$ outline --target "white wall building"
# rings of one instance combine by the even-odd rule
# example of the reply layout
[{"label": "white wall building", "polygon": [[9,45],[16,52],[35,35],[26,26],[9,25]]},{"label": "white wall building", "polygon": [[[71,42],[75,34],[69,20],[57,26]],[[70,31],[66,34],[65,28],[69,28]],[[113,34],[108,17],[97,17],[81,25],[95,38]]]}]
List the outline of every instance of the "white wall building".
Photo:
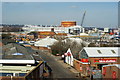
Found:
[{"label": "white wall building", "polygon": [[50,30],[54,29],[54,32],[59,33],[59,32],[62,33],[69,33],[75,31],[73,30],[78,30],[80,32],[84,32],[84,28],[80,26],[76,25],[78,26],[65,27],[44,27],[34,26],[28,25],[26,28],[26,26],[22,28],[24,31],[30,31],[28,32],[35,31],[52,31]]}]

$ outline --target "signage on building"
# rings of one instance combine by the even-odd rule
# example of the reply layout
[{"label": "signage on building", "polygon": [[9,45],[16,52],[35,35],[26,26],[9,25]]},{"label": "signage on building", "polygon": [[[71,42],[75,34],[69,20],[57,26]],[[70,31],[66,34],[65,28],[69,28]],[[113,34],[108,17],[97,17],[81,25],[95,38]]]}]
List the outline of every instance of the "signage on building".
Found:
[{"label": "signage on building", "polygon": [[85,58],[81,59],[81,62],[88,62],[88,59],[83,59]]},{"label": "signage on building", "polygon": [[116,59],[97,59],[93,61],[96,63],[112,63],[116,62]]}]

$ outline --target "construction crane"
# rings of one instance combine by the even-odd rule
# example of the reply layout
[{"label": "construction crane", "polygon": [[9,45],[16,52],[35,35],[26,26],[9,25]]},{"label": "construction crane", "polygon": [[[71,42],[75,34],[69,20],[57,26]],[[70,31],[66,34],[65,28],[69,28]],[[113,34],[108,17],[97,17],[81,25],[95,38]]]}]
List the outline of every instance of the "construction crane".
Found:
[{"label": "construction crane", "polygon": [[85,17],[86,11],[85,11],[82,18],[81,26],[83,26],[83,22]]}]

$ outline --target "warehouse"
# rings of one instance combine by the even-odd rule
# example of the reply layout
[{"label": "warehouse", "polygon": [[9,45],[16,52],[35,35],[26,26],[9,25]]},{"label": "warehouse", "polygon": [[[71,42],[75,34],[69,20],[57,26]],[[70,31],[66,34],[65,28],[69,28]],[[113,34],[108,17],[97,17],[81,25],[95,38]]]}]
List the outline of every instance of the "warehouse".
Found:
[{"label": "warehouse", "polygon": [[[106,65],[115,64],[120,64],[120,56],[119,52],[120,48],[116,47],[85,47],[80,51],[79,56],[79,57],[81,64],[80,66],[85,66],[81,68],[87,68],[83,70],[88,70],[91,69],[91,70],[95,69],[102,70],[102,66]],[[85,71],[81,71],[83,72]]]},{"label": "warehouse", "polygon": [[28,49],[23,46],[13,43],[9,43],[11,44],[4,45],[2,49],[2,53],[0,53],[0,56],[2,56],[2,59],[0,61],[0,79],[3,80],[30,80],[28,79],[34,80],[38,80],[43,77],[44,62],[42,61],[38,61],[40,62],[36,61],[36,60],[33,56],[28,50]]}]

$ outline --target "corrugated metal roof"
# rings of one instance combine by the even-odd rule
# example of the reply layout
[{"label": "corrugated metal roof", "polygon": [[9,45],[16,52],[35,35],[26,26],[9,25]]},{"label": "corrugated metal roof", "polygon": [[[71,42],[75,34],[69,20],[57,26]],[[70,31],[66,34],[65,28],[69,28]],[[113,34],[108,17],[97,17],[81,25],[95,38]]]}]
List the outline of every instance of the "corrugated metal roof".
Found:
[{"label": "corrugated metal roof", "polygon": [[118,47],[84,47],[84,49],[89,57],[120,57],[120,48]]}]

